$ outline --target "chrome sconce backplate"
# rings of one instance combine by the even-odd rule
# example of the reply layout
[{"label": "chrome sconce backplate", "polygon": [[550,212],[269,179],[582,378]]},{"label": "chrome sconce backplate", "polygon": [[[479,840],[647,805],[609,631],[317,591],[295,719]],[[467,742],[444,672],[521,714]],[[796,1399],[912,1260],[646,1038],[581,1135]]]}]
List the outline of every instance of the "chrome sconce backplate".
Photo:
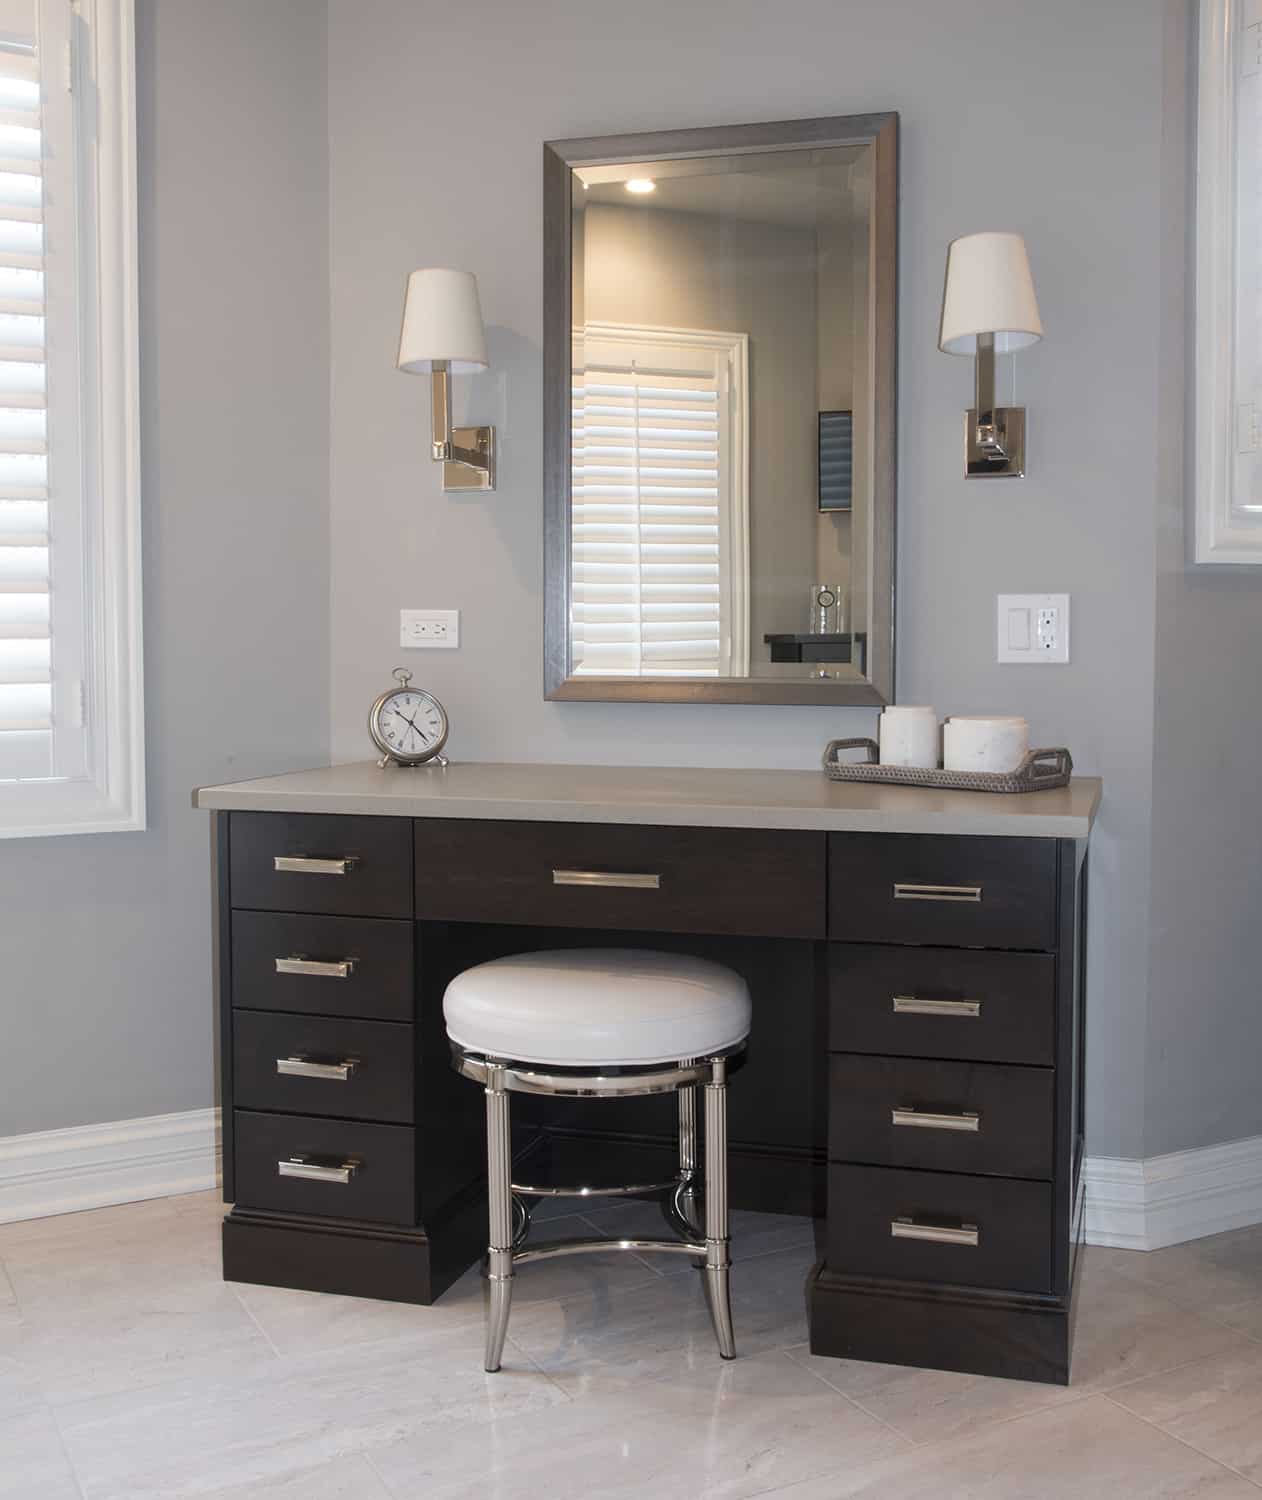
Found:
[{"label": "chrome sconce backplate", "polygon": [[493,426],[457,427],[451,429],[452,449],[458,451],[476,454],[477,464],[444,460],[442,487],[445,492],[495,491],[495,453],[494,430]]},{"label": "chrome sconce backplate", "polygon": [[1026,439],[1026,412],[1024,407],[1001,407],[984,414],[989,419],[980,423],[977,408],[970,408],[965,415],[965,477],[998,477],[1021,478],[1025,476]]}]

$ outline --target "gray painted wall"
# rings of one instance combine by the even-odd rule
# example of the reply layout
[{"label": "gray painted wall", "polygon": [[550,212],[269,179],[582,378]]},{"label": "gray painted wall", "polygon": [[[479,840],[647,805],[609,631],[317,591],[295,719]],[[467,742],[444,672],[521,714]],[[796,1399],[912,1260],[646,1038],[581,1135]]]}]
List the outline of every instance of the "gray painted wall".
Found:
[{"label": "gray painted wall", "polygon": [[1166,193],[1164,201],[1162,327],[1159,394],[1162,412],[1158,499],[1150,978],[1146,1062],[1145,1155],[1262,1135],[1262,1093],[1256,1079],[1262,1048],[1262,994],[1257,957],[1257,925],[1262,906],[1262,829],[1259,817],[1258,760],[1262,726],[1262,674],[1257,663],[1262,636],[1262,569],[1188,568],[1185,527],[1191,446],[1183,441],[1189,393],[1184,355],[1192,300],[1185,273],[1191,206],[1186,124],[1194,98],[1192,7],[1174,0],[1167,5]]},{"label": "gray painted wall", "polygon": [[[463,649],[411,661],[453,711],[455,755],[530,760],[812,766],[826,737],[870,727],[865,711],[544,704],[541,690],[539,141],[569,134],[896,108],[903,120],[899,598],[900,696],[948,711],[1024,710],[1039,740],[1064,740],[1108,785],[1093,856],[1090,1148],[1134,1157],[1262,1132],[1251,926],[1261,897],[1253,758],[1262,705],[1254,661],[1262,618],[1262,576],[1190,573],[1184,566],[1188,0],[1063,0],[1056,6],[995,0],[787,0],[772,12],[750,0],[697,0],[696,4],[473,0],[454,12],[392,0],[330,0],[327,44],[320,0],[139,0],[146,614],[150,827],[146,834],[0,844],[0,956],[6,1041],[0,1135],[201,1106],[212,1100],[206,819],[188,806],[192,785],[327,760],[364,757],[363,713],[397,659],[397,608],[409,604],[461,608]],[[1018,394],[1031,411],[1030,478],[1020,485],[973,486],[960,479],[960,413],[970,394],[970,367],[934,348],[943,261],[949,237],[986,226],[1027,233],[1048,337],[1018,364]],[[501,487],[492,497],[445,498],[427,454],[426,386],[391,369],[405,273],[427,261],[478,272],[495,365],[485,377],[457,380],[458,414],[499,424]],[[993,595],[1002,589],[1071,592],[1076,660],[1067,668],[1003,669],[993,664]]]},{"label": "gray painted wall", "polygon": [[[395,0],[330,0],[332,744],[335,759],[365,757],[364,713],[398,659],[397,612],[402,605],[460,608],[463,647],[409,661],[453,715],[452,753],[464,758],[811,767],[829,736],[871,730],[871,713],[825,709],[546,704],[541,692],[540,141],[570,135],[891,109],[902,112],[902,187],[899,641],[901,696],[948,712],[1024,711],[1038,740],[1071,744],[1081,770],[1103,774],[1109,787],[1093,855],[1090,1125],[1093,1151],[1134,1157],[1143,1151],[1144,1055],[1154,641],[1154,510],[1162,167],[1163,9],[1147,0],[1062,0],[1055,5],[1007,0],[790,0],[771,8],[757,0],[644,0],[633,8],[612,0],[473,0],[448,10]],[[1030,478],[988,487],[961,479],[961,414],[971,395],[971,367],[935,350],[946,243],[951,236],[989,226],[1027,233],[1048,338],[1019,362],[1019,394],[1031,407]],[[491,497],[446,498],[427,455],[426,387],[391,368],[406,272],[425,263],[467,267],[479,275],[493,369],[458,382],[457,408],[499,425],[500,487]],[[994,663],[994,595],[1000,591],[1068,591],[1073,597],[1074,663],[1062,668],[1001,668]]]},{"label": "gray painted wall", "polygon": [[144,833],[0,842],[0,965],[5,1039],[0,1080],[0,1135],[197,1108],[213,1102],[207,818],[190,807],[193,785],[323,762],[327,757],[327,200],[324,12],[307,0],[138,0],[138,58],[144,563],[149,829]]}]

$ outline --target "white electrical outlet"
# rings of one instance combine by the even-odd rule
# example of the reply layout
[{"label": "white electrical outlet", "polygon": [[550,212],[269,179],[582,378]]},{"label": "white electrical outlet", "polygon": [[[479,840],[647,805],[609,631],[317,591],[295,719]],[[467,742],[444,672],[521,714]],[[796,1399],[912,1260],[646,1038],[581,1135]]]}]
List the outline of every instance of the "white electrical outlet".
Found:
[{"label": "white electrical outlet", "polygon": [[997,595],[997,659],[1000,663],[1061,664],[1069,662],[1069,595]]},{"label": "white electrical outlet", "polygon": [[400,646],[406,648],[426,648],[453,649],[459,646],[459,612],[455,610],[411,610],[405,609],[400,611]]}]

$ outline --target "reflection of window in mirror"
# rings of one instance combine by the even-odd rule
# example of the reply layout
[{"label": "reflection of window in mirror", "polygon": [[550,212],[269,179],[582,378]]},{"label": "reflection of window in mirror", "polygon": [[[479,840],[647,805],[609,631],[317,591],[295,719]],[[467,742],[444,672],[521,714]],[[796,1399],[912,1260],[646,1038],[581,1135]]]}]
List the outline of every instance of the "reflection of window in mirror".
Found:
[{"label": "reflection of window in mirror", "polygon": [[747,335],[740,332],[646,327],[589,321],[574,339],[572,445],[572,669],[578,675],[743,676],[749,672],[749,535],[747,449],[748,412]]}]

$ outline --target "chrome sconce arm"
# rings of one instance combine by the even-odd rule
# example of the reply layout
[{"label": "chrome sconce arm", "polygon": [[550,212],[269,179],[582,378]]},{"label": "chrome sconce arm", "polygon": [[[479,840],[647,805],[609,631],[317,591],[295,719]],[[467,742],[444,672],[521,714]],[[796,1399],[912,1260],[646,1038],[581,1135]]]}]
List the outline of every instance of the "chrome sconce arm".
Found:
[{"label": "chrome sconce arm", "polygon": [[431,454],[433,461],[444,464],[443,487],[446,491],[475,489],[490,491],[495,489],[494,448],[494,426],[451,427],[450,370],[448,360],[433,361],[431,373]]}]

